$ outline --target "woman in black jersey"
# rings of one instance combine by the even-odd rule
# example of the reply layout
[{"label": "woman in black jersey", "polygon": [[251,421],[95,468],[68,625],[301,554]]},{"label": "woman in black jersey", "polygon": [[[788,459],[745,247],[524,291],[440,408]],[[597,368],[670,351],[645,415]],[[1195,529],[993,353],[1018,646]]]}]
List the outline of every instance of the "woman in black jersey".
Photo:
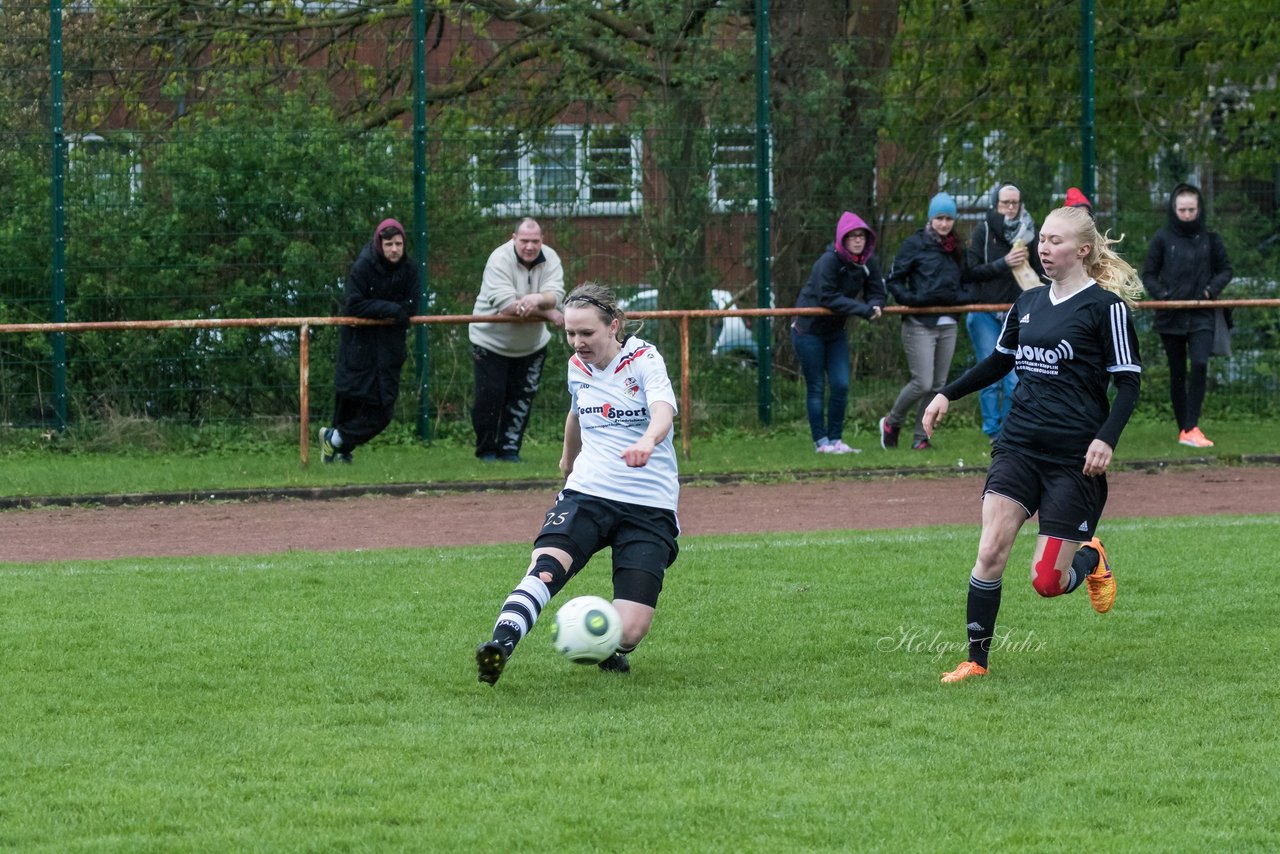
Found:
[{"label": "woman in black jersey", "polygon": [[[1007,312],[995,352],[937,394],[922,418],[929,435],[946,415],[950,401],[980,390],[1014,368],[1019,378],[1006,424],[995,444],[983,495],[982,532],[967,597],[968,659],[941,678],[944,683],[985,675],[1000,601],[1002,575],[1017,534],[1027,519],[1039,512],[1040,529],[1031,569],[1032,587],[1044,598],[1070,593],[1085,582],[1093,608],[1103,614],[1111,608],[1116,591],[1112,568],[1095,530],[1107,497],[1106,475],[1117,441],[1138,400],[1141,367],[1137,339],[1130,308],[1143,287],[1134,269],[1109,248],[1115,242],[1098,233],[1093,219],[1081,208],[1060,208],[1049,214],[1040,231],[1038,254],[1051,285],[1025,290]],[[1113,403],[1108,402],[1109,381],[1118,389]]]}]

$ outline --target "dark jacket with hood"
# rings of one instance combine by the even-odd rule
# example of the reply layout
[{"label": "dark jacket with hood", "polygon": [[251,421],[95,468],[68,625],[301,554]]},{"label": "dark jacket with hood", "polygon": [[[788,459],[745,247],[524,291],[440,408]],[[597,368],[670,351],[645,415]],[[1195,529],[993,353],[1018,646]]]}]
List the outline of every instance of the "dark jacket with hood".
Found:
[{"label": "dark jacket with hood", "polygon": [[406,253],[393,265],[383,254],[379,233],[389,225],[405,231],[395,219],[387,219],[378,225],[371,242],[364,246],[350,270],[344,290],[342,315],[373,319],[391,318],[398,322],[392,326],[341,326],[334,390],[341,396],[384,405],[391,405],[398,398],[401,369],[407,357],[405,330],[420,301],[421,281],[417,263]]},{"label": "dark jacket with hood", "polygon": [[[825,307],[839,316],[799,316],[792,325],[798,333],[827,337],[844,334],[847,318],[853,314],[868,319],[874,316],[874,307],[885,305],[886,297],[883,276],[873,255],[877,236],[858,215],[845,211],[837,223],[835,243],[829,244],[813,266],[810,276],[797,298],[796,307]],[[860,228],[868,234],[862,254],[853,257],[843,248],[846,235]]]},{"label": "dark jacket with hood", "polygon": [[[928,226],[908,236],[895,257],[886,283],[895,300],[903,306],[916,307],[961,305],[973,302],[972,292],[965,284],[969,276],[960,242],[954,231],[943,239]],[[938,324],[940,315],[910,315],[905,321],[932,327]]]},{"label": "dark jacket with hood", "polygon": [[[1028,263],[1043,280],[1044,272],[1037,252],[1039,230],[1029,216],[1023,217],[1026,208],[1020,208],[1018,216],[1025,221],[1021,226],[1017,221],[1007,224],[1003,214],[993,207],[975,228],[970,241],[967,254],[969,273],[973,281],[974,303],[1012,303],[1022,292],[1005,258],[1018,237],[1022,238],[1028,252]],[[996,199],[1000,190],[1007,184],[996,189]]]},{"label": "dark jacket with hood", "polygon": [[[1205,208],[1200,190],[1189,184],[1179,184],[1170,195],[1167,212],[1168,224],[1160,229],[1151,241],[1141,275],[1145,288],[1154,300],[1193,300],[1216,299],[1231,280],[1233,273],[1223,242],[1219,235],[1205,228]],[[1194,332],[1212,331],[1214,327],[1213,308],[1187,310],[1159,310],[1155,311],[1154,330],[1162,334],[1186,335]],[[1176,200],[1179,194],[1194,193],[1198,200],[1198,217],[1192,222],[1182,222],[1176,215]]]}]

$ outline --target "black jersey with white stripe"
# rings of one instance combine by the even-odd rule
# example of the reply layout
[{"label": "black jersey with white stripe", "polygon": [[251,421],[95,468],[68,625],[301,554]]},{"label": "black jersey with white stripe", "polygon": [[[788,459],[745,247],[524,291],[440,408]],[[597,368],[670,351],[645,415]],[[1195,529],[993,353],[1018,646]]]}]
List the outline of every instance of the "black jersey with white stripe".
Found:
[{"label": "black jersey with white stripe", "polygon": [[1019,381],[1012,395],[1011,408],[998,442],[1045,460],[1074,463],[1081,461],[1110,411],[1108,388],[1112,373],[1141,371],[1139,348],[1131,311],[1120,297],[1092,282],[1085,288],[1058,302],[1053,298],[1051,285],[1023,291],[1007,314],[996,350],[1015,357],[1015,368]]}]

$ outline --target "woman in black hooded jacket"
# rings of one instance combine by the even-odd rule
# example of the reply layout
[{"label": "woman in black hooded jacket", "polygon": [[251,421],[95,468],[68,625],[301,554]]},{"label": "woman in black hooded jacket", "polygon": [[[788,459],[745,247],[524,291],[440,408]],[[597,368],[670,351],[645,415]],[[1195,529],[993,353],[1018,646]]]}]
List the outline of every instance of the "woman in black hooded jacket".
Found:
[{"label": "woman in black hooded jacket", "polygon": [[385,219],[376,227],[372,240],[361,251],[349,273],[343,295],[343,314],[352,317],[395,320],[391,325],[341,326],[335,378],[335,408],[332,426],[320,428],[322,463],[352,462],[352,450],[379,435],[391,422],[399,392],[401,369],[408,356],[404,333],[421,300],[421,279],[418,264],[406,253],[404,228],[395,219]]},{"label": "woman in black hooded jacket", "polygon": [[[1156,300],[1216,300],[1232,278],[1233,273],[1221,236],[1206,228],[1203,196],[1197,187],[1182,182],[1172,191],[1168,206],[1168,224],[1159,230],[1151,241],[1141,275],[1145,289]],[[1155,312],[1154,329],[1160,334],[1169,365],[1171,403],[1179,429],[1179,443],[1191,447],[1212,447],[1214,443],[1205,437],[1198,424],[1206,388],[1207,370],[1215,323],[1214,308],[1180,310],[1159,310]]]}]

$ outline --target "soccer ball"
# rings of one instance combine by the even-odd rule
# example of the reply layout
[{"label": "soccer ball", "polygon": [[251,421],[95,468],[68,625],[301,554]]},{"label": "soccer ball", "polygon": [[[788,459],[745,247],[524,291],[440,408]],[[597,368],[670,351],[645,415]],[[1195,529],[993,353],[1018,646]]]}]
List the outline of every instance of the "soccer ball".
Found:
[{"label": "soccer ball", "polygon": [[622,620],[616,609],[609,601],[597,596],[580,596],[567,601],[556,613],[553,637],[553,645],[557,652],[574,662],[584,664],[598,664],[617,650],[622,638]]}]

